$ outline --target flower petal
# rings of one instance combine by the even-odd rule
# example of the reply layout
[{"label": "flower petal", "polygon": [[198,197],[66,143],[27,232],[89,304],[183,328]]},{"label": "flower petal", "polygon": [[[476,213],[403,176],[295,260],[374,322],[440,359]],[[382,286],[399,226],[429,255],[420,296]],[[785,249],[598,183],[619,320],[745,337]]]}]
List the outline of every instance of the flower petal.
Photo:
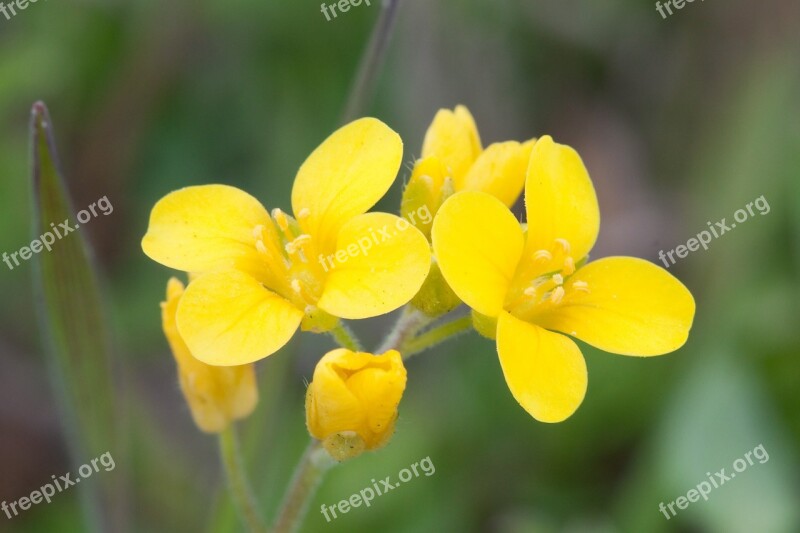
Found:
[{"label": "flower petal", "polygon": [[441,160],[450,171],[455,181],[457,189],[470,167],[474,163],[481,151],[481,143],[476,125],[472,116],[465,106],[457,106],[454,111],[443,109],[438,111],[426,133],[422,149],[422,158],[435,157]]},{"label": "flower petal", "polygon": [[206,185],[189,187],[172,192],[157,202],[151,213],[148,230],[142,241],[142,249],[150,258],[171,268],[188,272],[206,272],[224,269],[234,269],[243,271],[260,278],[264,268],[264,264],[255,247],[254,229],[258,224],[265,225],[269,222],[268,213],[256,199],[240,189],[224,185]]},{"label": "flower petal", "polygon": [[343,226],[338,236],[335,254],[318,258],[328,274],[318,306],[330,314],[347,319],[359,319],[385,314],[409,302],[421,287],[430,269],[431,259],[430,247],[424,235],[407,221],[394,215],[374,212],[357,216]]},{"label": "flower petal", "polygon": [[598,234],[600,217],[597,199],[590,177],[579,155],[571,147],[554,143],[551,137],[545,135],[534,144],[526,177],[525,192],[528,232],[527,252],[552,249],[556,239],[563,239],[569,242],[571,249],[570,254],[576,262],[586,256],[594,245]]},{"label": "flower petal", "polygon": [[184,286],[178,279],[173,277],[169,281],[167,288],[167,300],[162,303],[162,323],[164,332],[177,363],[180,387],[185,397],[196,425],[204,432],[215,433],[224,430],[232,420],[247,417],[252,413],[258,403],[258,390],[253,364],[229,367],[210,366],[193,357],[178,331],[176,321],[177,308],[184,291]]},{"label": "flower petal", "polygon": [[495,317],[500,313],[508,289],[522,253],[524,244],[523,233],[519,223],[507,207],[494,197],[482,192],[472,191],[457,193],[444,202],[435,219],[432,231],[433,246],[437,261],[446,280],[456,294],[469,306],[484,315]]},{"label": "flower petal", "polygon": [[306,160],[298,171],[292,191],[292,204],[294,212],[303,231],[319,239],[321,250],[327,252],[334,248],[337,233],[343,224],[353,217],[365,213],[387,192],[396,177],[403,155],[403,145],[399,135],[382,122],[374,118],[362,118],[342,127],[325,140]]},{"label": "flower petal", "polygon": [[588,377],[585,361],[577,345],[566,336],[548,331],[540,327],[520,320],[504,311],[498,319],[497,348],[504,375],[509,388],[517,402],[533,417],[542,422],[560,422],[572,415],[582,402],[587,389]]},{"label": "flower petal", "polygon": [[576,337],[602,350],[623,355],[648,356],[661,355],[678,349],[685,343],[693,321],[695,305],[692,295],[682,283],[664,269],[644,260],[630,257],[609,257],[592,262],[581,268],[565,282],[565,295],[561,303],[536,322],[541,325]]},{"label": "flower petal", "polygon": [[250,363],[271,355],[289,341],[300,324],[304,313],[283,298],[265,288],[255,279],[239,271],[231,270],[203,275],[191,282],[178,305],[177,318],[179,332],[194,356],[209,365],[230,366]]},{"label": "flower petal", "polygon": [[534,143],[521,144],[514,141],[492,144],[483,151],[468,171],[457,190],[476,190],[485,192],[494,196],[504,203],[509,206],[514,204],[522,191],[526,178],[526,173]]}]

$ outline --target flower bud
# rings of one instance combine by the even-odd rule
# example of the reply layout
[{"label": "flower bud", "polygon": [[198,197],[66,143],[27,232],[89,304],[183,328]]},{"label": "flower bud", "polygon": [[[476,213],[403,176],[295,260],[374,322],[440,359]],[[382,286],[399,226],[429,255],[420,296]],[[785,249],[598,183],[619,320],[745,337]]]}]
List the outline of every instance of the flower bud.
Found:
[{"label": "flower bud", "polygon": [[313,437],[321,441],[326,450],[335,460],[340,461],[358,456],[364,451],[375,450],[385,445],[393,433],[399,404],[406,384],[406,372],[399,352],[391,350],[380,356],[337,348],[325,355],[317,365],[306,395],[306,419],[309,432]]},{"label": "flower bud", "polygon": [[[437,157],[429,157],[416,162],[411,176],[404,190],[401,203],[401,217],[408,219],[415,212],[426,208],[428,212],[434,216],[444,201],[454,193],[453,180],[444,164]],[[430,242],[430,235],[433,216],[428,221],[416,221],[415,225],[426,237]]]},{"label": "flower bud", "polygon": [[211,366],[194,358],[178,332],[176,321],[177,308],[184,291],[184,285],[177,278],[171,278],[167,286],[167,300],[161,304],[163,329],[177,364],[180,387],[190,408],[195,424],[203,431],[209,433],[217,433],[223,430],[234,420],[246,417],[252,413],[258,401],[258,393],[253,363],[240,366],[223,367]]},{"label": "flower bud", "polygon": [[459,306],[462,302],[447,283],[442,274],[438,264],[434,259],[429,272],[428,276],[419,291],[410,302],[410,305],[422,312],[426,315],[432,317],[437,317],[445,314]]}]

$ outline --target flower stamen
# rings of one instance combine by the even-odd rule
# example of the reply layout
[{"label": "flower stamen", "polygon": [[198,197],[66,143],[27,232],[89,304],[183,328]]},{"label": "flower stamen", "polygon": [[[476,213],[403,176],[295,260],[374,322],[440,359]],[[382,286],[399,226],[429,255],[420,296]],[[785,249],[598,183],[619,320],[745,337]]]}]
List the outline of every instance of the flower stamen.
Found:
[{"label": "flower stamen", "polygon": [[572,286],[575,290],[583,292],[590,293],[589,287],[587,282],[583,281],[575,281],[572,285]]}]

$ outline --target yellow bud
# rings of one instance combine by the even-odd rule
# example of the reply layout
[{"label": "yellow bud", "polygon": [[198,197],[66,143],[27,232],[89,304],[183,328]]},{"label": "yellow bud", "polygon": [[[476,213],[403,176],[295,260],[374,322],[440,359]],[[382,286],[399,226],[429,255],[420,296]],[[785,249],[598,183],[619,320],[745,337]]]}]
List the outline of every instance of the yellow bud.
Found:
[{"label": "yellow bud", "polygon": [[[447,169],[441,161],[435,157],[428,158],[417,161],[411,176],[404,190],[401,205],[401,216],[407,220],[413,220],[416,227],[430,240],[430,234],[433,218],[441,205],[453,193],[452,180]],[[418,213],[425,210],[432,215],[427,221],[412,219],[412,213]]]},{"label": "yellow bud", "polygon": [[203,431],[209,433],[221,432],[234,420],[246,417],[252,413],[258,401],[258,393],[255,376],[254,365],[250,364],[241,366],[223,367],[210,366],[194,358],[179,333],[176,324],[176,311],[185,286],[176,278],[171,278],[167,286],[167,300],[161,304],[163,329],[177,364],[180,387],[190,408],[195,423]]},{"label": "yellow bud", "polygon": [[366,451],[378,449],[387,443],[393,433],[399,404],[406,386],[406,372],[399,352],[392,350],[378,356],[362,352],[355,352],[345,349],[336,349],[325,355],[317,365],[306,395],[306,420],[309,432],[315,438],[321,441],[328,452],[335,460],[340,461],[357,456]]},{"label": "yellow bud", "polygon": [[445,280],[437,263],[434,261],[431,266],[428,276],[417,294],[410,303],[413,307],[432,317],[438,317],[454,309],[460,305],[461,301]]}]

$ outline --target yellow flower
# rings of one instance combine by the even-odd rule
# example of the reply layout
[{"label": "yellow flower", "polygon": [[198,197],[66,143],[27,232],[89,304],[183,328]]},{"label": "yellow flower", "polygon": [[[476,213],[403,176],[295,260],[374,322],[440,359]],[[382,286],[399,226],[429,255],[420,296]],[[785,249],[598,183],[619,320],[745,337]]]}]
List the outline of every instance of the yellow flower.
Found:
[{"label": "yellow flower", "polygon": [[[526,171],[535,139],[522,143],[511,141],[492,144],[484,150],[474,120],[467,107],[458,105],[453,111],[442,109],[438,111],[426,133],[422,149],[422,158],[416,163],[403,195],[401,214],[405,217],[423,207],[435,215],[443,203],[455,192],[468,191],[480,191],[493,195],[510,207],[515,203],[524,185]],[[434,257],[428,279],[412,302],[413,306],[431,316],[441,315],[460,305],[460,300],[444,280]],[[430,222],[416,224],[429,240],[433,217]]]},{"label": "yellow flower", "polygon": [[459,297],[478,313],[481,332],[495,332],[499,357],[507,384],[516,400],[537,420],[554,423],[568,418],[582,402],[587,386],[586,364],[578,347],[567,334],[605,351],[624,355],[653,356],[675,351],[686,342],[696,307],[692,295],[678,280],[660,267],[638,258],[608,257],[581,266],[595,242],[599,229],[599,210],[592,182],[578,154],[570,147],[557,144],[547,135],[535,143],[525,183],[527,234],[507,207],[495,198],[482,192],[460,192],[445,202],[435,220],[432,232],[433,246],[444,277]]},{"label": "yellow flower", "polygon": [[392,350],[378,356],[367,353],[336,349],[325,355],[317,365],[306,395],[306,414],[308,430],[313,437],[321,441],[331,456],[339,461],[356,456],[366,450],[374,450],[385,445],[393,433],[399,404],[406,386],[406,372],[399,352]]},{"label": "yellow flower", "polygon": [[[434,215],[445,200],[454,192],[478,190],[493,195],[509,206],[516,201],[523,188],[527,166],[535,140],[531,140],[524,143],[513,141],[494,143],[484,150],[473,117],[465,106],[458,105],[453,111],[442,109],[438,111],[427,131],[423,143],[421,159],[416,163],[403,197],[403,213],[414,211],[424,204]],[[426,236],[430,235],[430,223],[418,226]]]},{"label": "yellow flower", "polygon": [[396,216],[384,213],[366,213],[390,188],[402,160],[402,142],[396,133],[377,119],[363,118],[343,127],[321,144],[302,165],[293,185],[292,202],[295,219],[276,208],[271,215],[256,199],[239,189],[222,185],[193,186],[170,193],[155,205],[142,246],[145,253],[162,265],[196,274],[177,308],[177,328],[194,356],[207,364],[225,366],[251,363],[275,352],[288,342],[302,322],[304,330],[327,331],[336,325],[337,318],[358,319],[385,314],[407,303],[422,285],[430,266],[430,248],[423,234]]},{"label": "yellow flower", "polygon": [[176,326],[176,313],[179,303],[184,293],[184,286],[176,277],[168,281],[166,301],[161,304],[163,329],[169,343],[178,367],[180,387],[188,403],[195,423],[203,431],[210,433],[222,432],[232,421],[249,416],[256,407],[258,400],[258,392],[253,364],[231,367],[214,367],[201,362],[193,357],[180,335]]}]

